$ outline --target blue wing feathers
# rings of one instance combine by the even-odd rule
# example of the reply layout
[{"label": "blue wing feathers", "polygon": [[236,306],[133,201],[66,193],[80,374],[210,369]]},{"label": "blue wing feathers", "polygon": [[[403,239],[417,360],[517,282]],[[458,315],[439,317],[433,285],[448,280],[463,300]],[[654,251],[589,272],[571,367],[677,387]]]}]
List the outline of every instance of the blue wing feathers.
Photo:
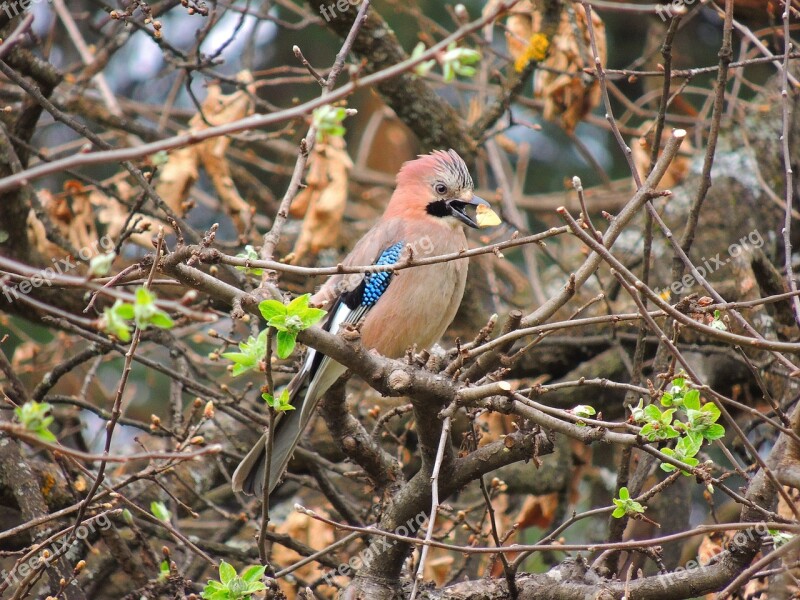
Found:
[{"label": "blue wing feathers", "polygon": [[[393,274],[389,271],[380,271],[382,272],[366,273],[364,280],[364,288],[361,301],[361,305],[367,307],[373,306],[387,289]],[[375,263],[376,266],[382,266],[396,263],[399,259],[405,244],[401,241],[396,243],[384,250]]]}]

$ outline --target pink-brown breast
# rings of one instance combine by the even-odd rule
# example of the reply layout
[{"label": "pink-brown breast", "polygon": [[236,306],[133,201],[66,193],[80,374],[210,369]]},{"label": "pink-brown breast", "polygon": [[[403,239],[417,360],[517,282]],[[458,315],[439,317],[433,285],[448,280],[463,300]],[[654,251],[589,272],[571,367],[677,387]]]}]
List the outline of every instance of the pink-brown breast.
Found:
[{"label": "pink-brown breast", "polygon": [[[391,283],[365,319],[361,332],[363,345],[368,348],[375,348],[382,356],[401,357],[409,346],[416,345],[418,349],[428,348],[440,339],[454,318],[461,302],[466,282],[468,265],[467,259],[459,259],[448,262],[409,268],[394,273]],[[399,239],[412,246],[415,259],[453,253],[466,249],[467,243],[463,228],[431,218],[425,218],[400,228]]]}]

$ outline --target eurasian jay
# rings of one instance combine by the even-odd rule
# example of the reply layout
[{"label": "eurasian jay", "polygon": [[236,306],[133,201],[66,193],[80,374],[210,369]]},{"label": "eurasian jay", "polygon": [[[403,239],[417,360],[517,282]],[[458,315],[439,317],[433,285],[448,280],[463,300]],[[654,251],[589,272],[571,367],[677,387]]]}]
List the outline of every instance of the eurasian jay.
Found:
[{"label": "eurasian jay", "polygon": [[[343,324],[361,325],[361,344],[387,357],[401,357],[408,347],[428,348],[439,340],[454,318],[461,302],[467,277],[467,258],[451,261],[409,268],[395,273],[383,271],[332,276],[312,298],[310,303],[329,309],[323,329],[334,332]],[[384,265],[396,263],[412,252],[414,257],[451,254],[468,248],[463,224],[473,228],[496,225],[501,223],[486,201],[473,194],[473,182],[463,159],[454,151],[436,151],[404,164],[398,174],[396,188],[382,217],[345,258],[343,265]],[[346,371],[345,367],[310,348],[300,370],[288,385],[293,410],[279,415],[273,442],[269,487],[270,493],[282,477],[292,454],[321,397]],[[266,462],[266,434],[249,452],[233,475],[233,490],[262,495]]]}]

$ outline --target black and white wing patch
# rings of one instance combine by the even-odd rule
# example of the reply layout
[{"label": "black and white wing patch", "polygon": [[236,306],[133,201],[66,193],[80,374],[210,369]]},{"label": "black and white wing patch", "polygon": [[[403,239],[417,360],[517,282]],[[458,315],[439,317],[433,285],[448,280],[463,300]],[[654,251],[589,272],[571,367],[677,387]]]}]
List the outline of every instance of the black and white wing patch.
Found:
[{"label": "black and white wing patch", "polygon": [[[388,288],[394,274],[390,271],[366,272],[360,284],[352,290],[343,293],[336,301],[330,311],[329,318],[322,328],[335,334],[343,323],[356,325],[378,301]],[[322,394],[332,383],[326,372],[333,366],[330,359],[313,349],[309,349],[301,370],[307,370],[309,375],[309,387],[305,398],[316,398],[318,389],[323,387]],[[373,264],[377,266],[391,265],[398,261],[406,244],[401,241],[386,248]],[[313,410],[315,402],[305,402],[303,410]],[[336,379],[343,373],[344,368],[340,367]],[[304,416],[310,418],[310,414]]]}]

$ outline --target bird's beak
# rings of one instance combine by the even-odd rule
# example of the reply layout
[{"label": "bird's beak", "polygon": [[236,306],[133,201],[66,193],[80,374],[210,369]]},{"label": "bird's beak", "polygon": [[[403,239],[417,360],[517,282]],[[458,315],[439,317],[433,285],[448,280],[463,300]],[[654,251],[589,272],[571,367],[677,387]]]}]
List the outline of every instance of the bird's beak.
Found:
[{"label": "bird's beak", "polygon": [[[473,195],[469,200],[457,199],[448,202],[448,206],[452,215],[463,223],[473,228],[483,228],[495,226],[500,224],[501,220],[498,216],[491,208],[489,203],[485,200],[475,195]],[[473,217],[467,214],[467,206],[475,207],[475,216]]]}]

